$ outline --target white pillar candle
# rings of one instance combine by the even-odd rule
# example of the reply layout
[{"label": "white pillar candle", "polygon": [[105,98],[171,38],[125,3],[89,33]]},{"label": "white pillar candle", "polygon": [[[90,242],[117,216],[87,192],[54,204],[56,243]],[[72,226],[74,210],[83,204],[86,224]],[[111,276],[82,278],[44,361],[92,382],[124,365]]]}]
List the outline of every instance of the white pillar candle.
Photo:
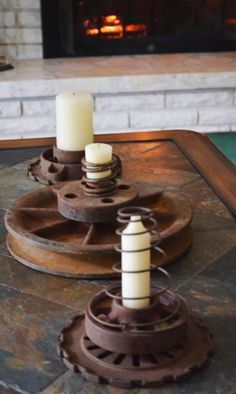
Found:
[{"label": "white pillar candle", "polygon": [[89,93],[83,92],[76,93],[63,93],[56,96],[56,127],[57,131],[56,136],[58,149],[70,151],[77,151],[84,150],[85,146],[93,142],[93,98]]},{"label": "white pillar candle", "polygon": [[[122,271],[131,271],[150,270],[150,254],[151,236],[150,232],[145,232],[147,230],[143,224],[140,216],[131,216],[130,221],[126,228],[123,230],[121,238],[122,258]],[[122,297],[132,298],[141,297],[145,297],[150,295],[150,271],[146,272],[138,273],[128,273],[122,272]],[[140,309],[148,306],[150,302],[149,298],[138,300],[127,300],[123,299],[122,303],[126,308]],[[148,250],[137,252],[143,249],[148,249]]]},{"label": "white pillar candle", "polygon": [[[85,158],[88,163],[95,164],[105,164],[111,161],[112,159],[112,146],[102,143],[92,143],[94,144],[90,144],[85,147]],[[87,178],[92,179],[97,179],[104,178],[110,175],[111,175],[111,170],[106,170],[108,171],[98,172],[94,173],[90,172],[87,173]]]}]

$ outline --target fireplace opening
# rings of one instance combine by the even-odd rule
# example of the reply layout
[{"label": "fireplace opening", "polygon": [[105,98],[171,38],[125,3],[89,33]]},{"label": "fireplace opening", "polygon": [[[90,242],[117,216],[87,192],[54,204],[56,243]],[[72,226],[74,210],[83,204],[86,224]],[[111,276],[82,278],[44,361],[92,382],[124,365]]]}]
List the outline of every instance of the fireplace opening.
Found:
[{"label": "fireplace opening", "polygon": [[236,50],[236,0],[56,0],[52,1],[41,0],[44,58],[75,56],[86,56],[131,54],[221,51]]}]

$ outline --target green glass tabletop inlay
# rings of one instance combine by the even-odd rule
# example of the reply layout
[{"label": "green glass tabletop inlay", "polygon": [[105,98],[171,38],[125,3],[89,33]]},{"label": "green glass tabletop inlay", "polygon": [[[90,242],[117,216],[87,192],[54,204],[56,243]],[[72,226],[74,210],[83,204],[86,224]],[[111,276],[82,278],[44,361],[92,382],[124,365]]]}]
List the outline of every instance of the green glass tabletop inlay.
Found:
[{"label": "green glass tabletop inlay", "polygon": [[208,136],[215,144],[218,148],[222,150],[225,155],[233,162],[236,163],[236,133],[231,132],[227,133],[209,133]]}]

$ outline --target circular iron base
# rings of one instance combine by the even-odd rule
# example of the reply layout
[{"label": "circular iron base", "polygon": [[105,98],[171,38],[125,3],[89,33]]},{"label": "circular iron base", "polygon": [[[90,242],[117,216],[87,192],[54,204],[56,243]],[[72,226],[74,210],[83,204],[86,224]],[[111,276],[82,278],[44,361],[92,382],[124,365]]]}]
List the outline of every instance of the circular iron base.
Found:
[{"label": "circular iron base", "polygon": [[188,323],[186,336],[176,345],[160,352],[155,352],[143,355],[118,353],[106,350],[98,346],[90,340],[85,331],[85,315],[78,315],[72,321],[70,325],[62,330],[59,340],[58,352],[67,368],[74,372],[79,372],[87,379],[95,383],[108,383],[114,386],[129,388],[130,387],[154,387],[169,382],[176,382],[184,379],[188,377],[193,373],[207,365],[210,356],[213,350],[213,344],[211,336],[207,328],[203,326],[200,319],[191,314]]},{"label": "circular iron base", "polygon": [[112,195],[105,196],[89,196],[84,193],[82,181],[76,181],[68,183],[58,191],[58,210],[61,214],[63,216],[71,220],[89,223],[105,223],[116,219],[118,209],[127,205],[135,204],[138,199],[139,191],[137,186],[121,180],[117,182],[117,188]]}]

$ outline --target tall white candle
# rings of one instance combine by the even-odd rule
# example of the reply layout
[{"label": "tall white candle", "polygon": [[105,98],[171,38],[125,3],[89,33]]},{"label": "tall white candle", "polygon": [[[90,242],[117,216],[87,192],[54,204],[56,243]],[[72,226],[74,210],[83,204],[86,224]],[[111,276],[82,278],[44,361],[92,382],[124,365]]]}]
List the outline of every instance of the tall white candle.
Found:
[{"label": "tall white candle", "polygon": [[[143,224],[140,216],[131,216],[130,221],[126,228],[123,230],[121,238],[122,256],[122,271],[131,271],[150,270],[150,254],[151,234],[148,232],[144,232],[147,230]],[[128,298],[145,297],[150,295],[150,271],[146,272],[136,273],[128,273],[122,272],[122,296]],[[123,300],[123,305],[128,308],[138,309],[143,308],[148,306],[150,302],[149,298],[145,299],[139,300]],[[147,248],[148,250],[138,252],[138,250],[146,249]]]},{"label": "tall white candle", "polygon": [[[85,158],[88,163],[95,164],[105,164],[111,161],[112,159],[112,146],[102,143],[92,143],[94,144],[90,144],[85,147]],[[110,175],[111,174],[111,170],[106,170],[108,171],[98,172],[94,173],[90,172],[87,173],[87,177],[90,179],[97,179],[104,178]]]},{"label": "tall white candle", "polygon": [[93,100],[91,94],[84,92],[80,92],[76,93],[63,93],[56,96],[56,125],[57,131],[56,135],[57,143],[57,148],[69,151],[77,151],[84,150],[85,146],[93,142]]}]

